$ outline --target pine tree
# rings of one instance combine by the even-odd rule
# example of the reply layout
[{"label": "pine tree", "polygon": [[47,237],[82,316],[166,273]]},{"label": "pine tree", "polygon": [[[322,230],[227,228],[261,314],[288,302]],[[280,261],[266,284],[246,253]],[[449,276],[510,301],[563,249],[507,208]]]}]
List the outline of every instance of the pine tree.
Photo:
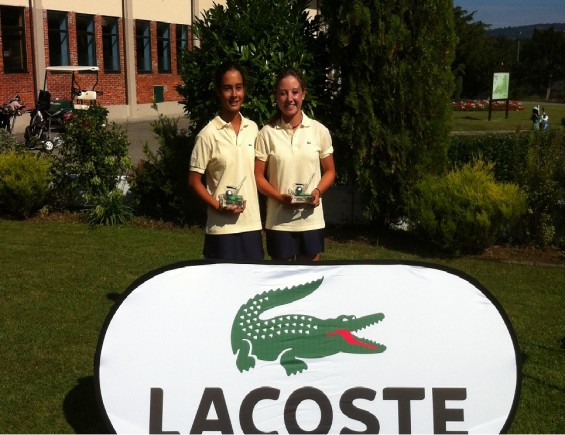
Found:
[{"label": "pine tree", "polygon": [[326,31],[325,35],[334,69],[335,102],[333,114],[339,121],[339,129],[333,131],[336,142],[336,166],[348,165],[362,196],[367,216],[374,221],[384,223],[402,214],[404,196],[408,188],[424,173],[438,173],[445,169],[448,141],[448,123],[451,109],[450,98],[454,89],[453,76],[450,70],[454,55],[455,46],[452,0],[395,0],[387,2],[376,0],[323,0],[322,13]]}]

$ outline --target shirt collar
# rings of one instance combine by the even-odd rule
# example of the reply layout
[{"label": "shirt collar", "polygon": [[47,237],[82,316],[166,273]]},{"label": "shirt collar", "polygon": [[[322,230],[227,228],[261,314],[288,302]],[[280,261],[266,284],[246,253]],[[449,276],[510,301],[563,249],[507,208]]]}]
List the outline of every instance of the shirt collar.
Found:
[{"label": "shirt collar", "polygon": [[[310,127],[312,123],[312,119],[310,118],[302,111],[302,120],[299,126],[299,128],[305,127],[304,128]],[[287,128],[291,129],[290,128],[289,124],[284,121],[282,117],[279,117],[275,125],[276,128],[284,129]]]},{"label": "shirt collar", "polygon": [[[225,128],[231,124],[229,122],[225,122],[219,115],[216,115],[213,120],[213,123],[215,127],[219,130]],[[249,124],[249,120],[243,116],[240,111],[241,121],[241,128],[246,128]]]}]

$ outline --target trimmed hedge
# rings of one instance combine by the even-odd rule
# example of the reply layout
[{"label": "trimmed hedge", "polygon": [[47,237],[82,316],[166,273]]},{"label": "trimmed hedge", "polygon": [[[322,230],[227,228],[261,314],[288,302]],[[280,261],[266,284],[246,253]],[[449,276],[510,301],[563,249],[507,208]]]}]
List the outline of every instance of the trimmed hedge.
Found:
[{"label": "trimmed hedge", "polygon": [[427,243],[443,251],[456,254],[474,252],[479,252],[491,245],[516,223],[526,210],[526,197],[515,184],[496,182],[492,173],[492,165],[478,160],[476,162],[463,165],[460,169],[454,170],[443,176],[426,176],[414,186],[413,192],[408,201],[411,230]]}]

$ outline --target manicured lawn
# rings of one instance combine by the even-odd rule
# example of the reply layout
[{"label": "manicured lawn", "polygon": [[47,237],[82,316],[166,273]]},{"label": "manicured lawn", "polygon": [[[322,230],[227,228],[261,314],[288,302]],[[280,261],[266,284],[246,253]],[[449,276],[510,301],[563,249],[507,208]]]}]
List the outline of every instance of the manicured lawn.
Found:
[{"label": "manicured lawn", "polygon": [[[100,433],[105,431],[95,404],[93,385],[93,361],[100,329],[117,296],[138,277],[156,268],[180,261],[200,258],[203,236],[202,229],[155,228],[135,226],[90,228],[85,224],[43,220],[23,222],[0,220],[0,346],[2,354],[0,361],[0,433]],[[449,259],[428,256],[422,246],[418,249],[375,236],[359,238],[353,234],[328,239],[324,260],[377,259],[416,260],[443,264],[463,271],[476,278],[495,295],[507,312],[514,326],[524,356],[522,397],[511,433],[565,433],[565,351],[562,346],[565,335],[565,259],[561,265],[543,266],[500,262],[477,257]]]},{"label": "manicured lawn", "polygon": [[532,126],[530,119],[532,108],[536,106],[544,107],[549,117],[549,123],[552,128],[561,128],[561,119],[565,117],[565,104],[534,102],[536,101],[521,101],[524,107],[524,111],[509,111],[507,120],[505,117],[505,111],[493,111],[491,115],[491,121],[488,120],[488,111],[453,111],[451,127],[452,131],[518,131],[530,130]]}]

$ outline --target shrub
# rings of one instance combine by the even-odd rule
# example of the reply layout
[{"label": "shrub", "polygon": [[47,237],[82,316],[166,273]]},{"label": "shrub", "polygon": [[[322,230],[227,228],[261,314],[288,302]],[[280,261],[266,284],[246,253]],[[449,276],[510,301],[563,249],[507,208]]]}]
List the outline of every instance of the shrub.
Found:
[{"label": "shrub", "polygon": [[[558,219],[558,214],[554,212],[559,202],[565,200],[565,131],[557,129],[546,131],[530,131],[517,134],[496,134],[453,137],[449,155],[453,169],[479,158],[494,164],[494,176],[497,181],[517,184],[526,194],[527,198],[528,213],[524,218],[521,232],[514,234],[516,238],[522,241],[535,243],[543,246],[549,243],[556,243],[556,238],[565,231],[562,220]],[[551,234],[556,234],[552,241]]]},{"label": "shrub", "polygon": [[2,129],[0,129],[0,154],[13,150],[19,151],[23,151],[25,149],[24,145],[20,142],[18,142],[17,138],[13,135],[9,133]]},{"label": "shrub", "polygon": [[131,161],[128,155],[129,146],[126,131],[115,123],[107,124],[107,110],[100,106],[91,106],[88,110],[78,111],[71,121],[67,123],[64,135],[64,144],[54,158],[53,172],[54,176],[54,184],[52,200],[55,207],[66,209],[92,207],[99,205],[96,201],[102,201],[101,206],[111,197],[113,202],[118,200],[113,193],[121,176],[131,174]]},{"label": "shrub", "polygon": [[18,218],[27,218],[42,206],[46,197],[50,180],[50,170],[51,162],[47,157],[43,157],[28,153],[18,152],[12,150],[7,152],[0,154],[0,206],[8,212]]},{"label": "shrub", "polygon": [[86,211],[89,224],[92,225],[110,225],[125,224],[132,218],[133,214],[132,207],[124,201],[124,197],[123,192],[117,188],[113,190],[90,198],[91,202],[87,207]]},{"label": "shrub", "polygon": [[193,146],[194,136],[188,136],[178,128],[178,119],[169,118],[160,114],[158,118],[152,125],[159,142],[159,149],[154,154],[146,144],[144,150],[147,160],[141,162],[134,170],[134,175],[131,185],[131,191],[134,197],[136,213],[150,217],[182,224],[195,224],[205,222],[205,206],[188,187],[188,178],[190,155]]},{"label": "shrub", "polygon": [[492,172],[493,166],[477,160],[473,163],[464,165],[461,169],[452,171],[444,176],[427,176],[415,185],[413,192],[408,201],[410,228],[419,237],[437,248],[450,253],[461,253],[478,252],[494,243],[526,210],[524,195],[516,185],[496,182]]},{"label": "shrub", "polygon": [[559,200],[565,199],[565,134],[556,132],[537,132],[528,135],[528,151],[523,170],[516,174],[518,184],[522,187],[527,197],[528,213],[526,217],[526,238],[541,246],[551,245],[554,241],[557,221],[552,219],[552,210],[556,208]]}]

